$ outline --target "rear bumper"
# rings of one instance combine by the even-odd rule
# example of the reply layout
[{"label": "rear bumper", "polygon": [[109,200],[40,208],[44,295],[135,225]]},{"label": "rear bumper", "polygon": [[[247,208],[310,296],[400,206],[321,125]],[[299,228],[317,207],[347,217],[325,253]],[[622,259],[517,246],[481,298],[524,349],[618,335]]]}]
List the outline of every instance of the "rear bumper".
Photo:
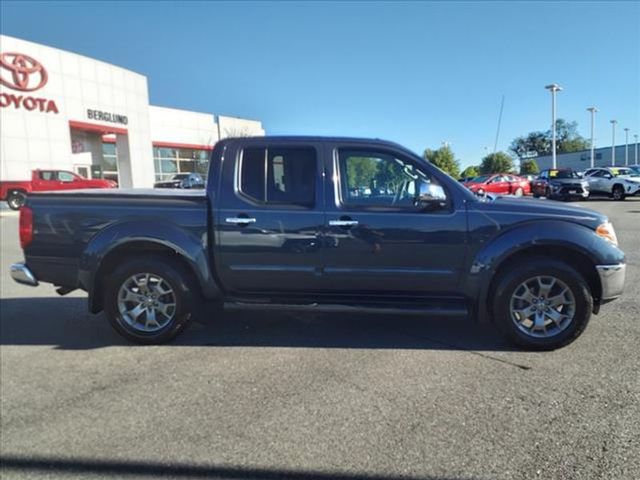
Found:
[{"label": "rear bumper", "polygon": [[39,283],[32,271],[23,263],[17,263],[10,266],[10,273],[13,280],[18,283],[27,285],[32,286],[38,286]]},{"label": "rear bumper", "polygon": [[602,289],[601,301],[605,301],[619,297],[622,293],[624,288],[626,269],[626,264],[618,264],[616,265],[597,265],[596,268],[600,278]]}]

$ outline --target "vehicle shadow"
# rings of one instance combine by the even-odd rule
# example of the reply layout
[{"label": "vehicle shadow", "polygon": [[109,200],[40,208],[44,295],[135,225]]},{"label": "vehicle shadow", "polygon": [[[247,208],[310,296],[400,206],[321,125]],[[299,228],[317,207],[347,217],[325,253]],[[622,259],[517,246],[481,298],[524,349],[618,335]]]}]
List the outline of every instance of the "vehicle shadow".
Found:
[{"label": "vehicle shadow", "polygon": [[[241,346],[327,348],[417,349],[506,351],[514,350],[490,325],[480,325],[470,319],[354,314],[289,314],[285,312],[266,312],[258,311],[227,312],[220,318],[209,319],[203,324],[195,323],[169,345],[184,346],[236,347]],[[5,298],[0,300],[0,345],[51,345],[61,349],[86,349],[132,345],[113,331],[103,314],[93,315],[87,313],[86,298],[70,297]]]},{"label": "vehicle shadow", "polygon": [[351,473],[335,471],[299,470],[267,468],[257,468],[223,465],[206,465],[179,463],[177,464],[119,460],[102,460],[48,457],[29,457],[9,455],[2,455],[0,459],[0,472],[13,472],[29,475],[39,474],[54,475],[93,476],[120,478],[134,476],[138,478],[197,478],[234,480],[236,479],[253,480],[390,480],[400,478],[407,480],[461,480],[460,477],[432,476],[416,476],[404,474],[397,476],[361,473]]}]

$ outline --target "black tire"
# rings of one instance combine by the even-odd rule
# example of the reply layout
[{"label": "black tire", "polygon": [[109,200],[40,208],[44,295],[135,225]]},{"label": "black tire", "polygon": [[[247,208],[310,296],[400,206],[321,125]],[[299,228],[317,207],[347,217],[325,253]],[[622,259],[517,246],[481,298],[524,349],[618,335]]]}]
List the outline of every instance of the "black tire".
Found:
[{"label": "black tire", "polygon": [[617,201],[621,201],[625,200],[624,187],[620,185],[614,185],[612,192],[612,198]]},{"label": "black tire", "polygon": [[544,196],[548,199],[552,198],[551,197],[551,191],[548,187],[545,189],[545,193]]},{"label": "black tire", "polygon": [[[513,265],[498,278],[496,287],[493,291],[493,317],[497,327],[511,342],[521,347],[534,350],[553,350],[567,345],[574,341],[585,329],[590,319],[593,308],[593,299],[588,285],[582,275],[565,263],[545,257],[532,257],[521,260]],[[525,333],[516,325],[516,321],[512,318],[511,305],[512,297],[523,283],[537,276],[554,277],[564,283],[572,293],[575,301],[575,308],[573,318],[567,326],[556,334],[545,337],[538,337]]]},{"label": "black tire", "polygon": [[[118,333],[127,339],[140,344],[159,344],[167,342],[174,338],[184,330],[190,323],[194,314],[200,307],[200,300],[197,290],[197,286],[190,272],[178,261],[168,256],[156,255],[145,255],[137,258],[126,258],[122,263],[110,276],[106,284],[104,300],[104,310],[111,325]],[[175,303],[175,307],[171,310],[173,314],[170,320],[155,331],[143,331],[142,325],[137,328],[131,325],[131,316],[127,317],[120,312],[118,296],[124,286],[134,275],[150,273],[154,279],[160,278],[170,287],[173,296],[167,301]],[[144,310],[140,316],[144,314],[146,319],[148,314]]]},{"label": "black tire", "polygon": [[19,210],[19,208],[23,206],[26,200],[26,194],[22,191],[14,190],[9,193],[6,200],[9,207],[13,210]]}]

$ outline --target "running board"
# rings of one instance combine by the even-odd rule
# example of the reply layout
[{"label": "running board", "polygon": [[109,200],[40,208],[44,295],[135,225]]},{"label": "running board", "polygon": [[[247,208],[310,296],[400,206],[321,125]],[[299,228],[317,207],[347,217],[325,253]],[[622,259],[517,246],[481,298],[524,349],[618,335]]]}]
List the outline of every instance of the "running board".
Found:
[{"label": "running board", "polygon": [[467,316],[469,312],[466,306],[460,304],[450,305],[445,304],[431,305],[394,306],[376,305],[354,305],[332,304],[316,303],[304,304],[282,303],[284,304],[270,303],[236,302],[225,302],[224,305],[225,310],[250,310],[273,311],[308,312],[315,312],[330,313],[335,312],[344,313],[406,315],[424,315],[454,317],[463,316]]}]

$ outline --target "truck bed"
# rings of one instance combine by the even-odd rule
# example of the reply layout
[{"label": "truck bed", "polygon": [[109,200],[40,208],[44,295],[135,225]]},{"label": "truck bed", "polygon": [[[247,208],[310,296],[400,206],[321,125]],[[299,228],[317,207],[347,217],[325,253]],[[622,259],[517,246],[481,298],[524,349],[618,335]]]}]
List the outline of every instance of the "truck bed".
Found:
[{"label": "truck bed", "polygon": [[[207,196],[203,190],[105,189],[87,189],[66,191],[33,193],[29,197],[27,205],[33,212],[34,241],[25,249],[25,258],[39,280],[71,288],[86,288],[82,279],[81,270],[89,268],[88,262],[92,261],[89,244],[97,244],[98,236],[112,244],[133,240],[146,231],[169,236],[173,231],[192,238],[200,244],[207,234],[208,216]],[[137,227],[124,232],[120,229],[111,229],[111,227],[126,222]]]}]

